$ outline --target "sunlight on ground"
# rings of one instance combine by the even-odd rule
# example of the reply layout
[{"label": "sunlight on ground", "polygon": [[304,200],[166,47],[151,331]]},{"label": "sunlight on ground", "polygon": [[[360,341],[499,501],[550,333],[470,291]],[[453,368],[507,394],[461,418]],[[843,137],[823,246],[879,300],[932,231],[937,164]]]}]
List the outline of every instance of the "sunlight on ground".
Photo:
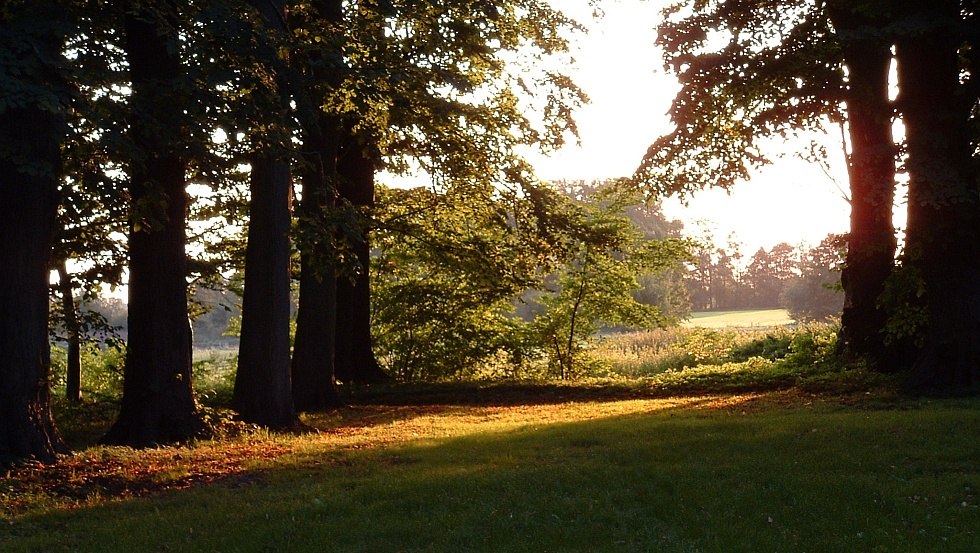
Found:
[{"label": "sunlight on ground", "polygon": [[215,482],[236,483],[253,480],[266,470],[287,467],[342,463],[345,455],[352,451],[382,450],[408,445],[435,446],[447,439],[540,430],[549,426],[680,409],[741,409],[744,404],[772,396],[763,394],[746,395],[533,404],[514,406],[391,406],[383,405],[350,407],[329,413],[304,416],[304,421],[313,431],[300,434],[275,434],[262,430],[234,438],[198,441],[188,446],[163,447],[139,450],[122,447],[93,447],[63,459],[54,465],[29,464],[0,477],[0,488],[9,493],[0,502],[0,519],[26,512],[83,508],[173,490],[185,489]]},{"label": "sunlight on ground", "polygon": [[[321,434],[310,441],[309,445],[319,448],[326,446],[339,449],[394,445],[420,439],[438,439],[476,434],[499,433],[539,427],[544,425],[586,421],[618,416],[649,413],[678,408],[718,408],[731,407],[759,397],[757,394],[729,396],[630,400],[607,402],[575,402],[547,405],[500,406],[486,407],[458,406],[357,407],[346,410],[341,414],[314,415],[306,419],[307,423],[321,430]],[[361,422],[346,420],[351,416],[356,417]]]},{"label": "sunlight on ground", "polygon": [[690,328],[698,327],[715,329],[722,328],[733,328],[783,326],[789,325],[795,322],[783,308],[773,310],[725,311],[693,313],[690,319],[683,322],[682,326]]}]

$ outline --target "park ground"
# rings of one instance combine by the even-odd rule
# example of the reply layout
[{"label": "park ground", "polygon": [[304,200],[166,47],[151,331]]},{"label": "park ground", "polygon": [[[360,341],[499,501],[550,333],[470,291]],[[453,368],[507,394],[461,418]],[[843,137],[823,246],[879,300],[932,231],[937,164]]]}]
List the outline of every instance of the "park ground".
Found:
[{"label": "park ground", "polygon": [[111,416],[93,402],[65,420],[64,431],[79,453],[48,466],[29,464],[12,469],[0,478],[0,551],[175,551],[200,552],[319,551],[661,551],[748,552],[781,551],[980,552],[980,401],[976,398],[920,398],[902,394],[890,379],[869,374],[859,367],[792,363],[753,356],[744,361],[666,370],[657,376],[588,378],[569,382],[467,382],[362,388],[348,396],[349,407],[325,414],[304,415],[305,432],[278,434],[219,420],[220,434],[188,445],[138,451],[89,445]]}]

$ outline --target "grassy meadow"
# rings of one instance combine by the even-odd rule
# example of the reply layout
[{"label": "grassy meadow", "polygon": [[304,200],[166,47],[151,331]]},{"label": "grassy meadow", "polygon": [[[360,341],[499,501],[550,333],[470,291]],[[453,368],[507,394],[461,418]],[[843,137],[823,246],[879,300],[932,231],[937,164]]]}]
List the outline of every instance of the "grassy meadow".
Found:
[{"label": "grassy meadow", "polygon": [[782,326],[791,324],[795,322],[784,309],[768,310],[717,311],[692,313],[691,317],[681,324],[685,327],[692,328],[696,327],[717,329],[722,328],[742,327],[742,328]]},{"label": "grassy meadow", "polygon": [[[780,552],[968,552],[980,549],[980,398],[924,399],[900,395],[891,379],[832,362],[833,329],[818,326],[755,330],[678,329],[605,338],[590,354],[605,373],[573,381],[456,382],[362,388],[346,391],[350,406],[330,413],[303,415],[309,431],[298,434],[274,434],[226,421],[220,406],[227,392],[228,363],[200,361],[199,372],[211,374],[203,401],[224,432],[189,445],[140,451],[84,445],[113,414],[103,405],[92,402],[73,414],[59,413],[79,453],[51,466],[23,465],[0,477],[0,551],[353,552],[547,551]],[[645,368],[633,359],[654,358]]]}]

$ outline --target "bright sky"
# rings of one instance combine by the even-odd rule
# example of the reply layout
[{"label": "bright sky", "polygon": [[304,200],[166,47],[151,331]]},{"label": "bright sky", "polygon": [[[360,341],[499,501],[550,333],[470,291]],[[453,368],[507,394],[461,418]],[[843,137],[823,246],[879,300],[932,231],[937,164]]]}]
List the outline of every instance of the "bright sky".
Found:
[{"label": "bright sky", "polygon": [[[610,178],[630,175],[638,165],[648,145],[669,128],[667,112],[678,85],[673,77],[665,73],[660,55],[654,47],[655,28],[663,0],[604,0],[601,4],[605,16],[593,22],[588,0],[552,0],[554,5],[590,27],[591,31],[576,47],[576,64],[571,70],[572,75],[593,101],[577,114],[582,146],[570,145],[548,158],[531,157],[539,176],[545,180]],[[804,242],[814,245],[830,232],[845,232],[848,226],[849,208],[838,186],[846,186],[846,173],[842,154],[830,137],[833,180],[819,168],[792,156],[793,144],[775,146],[791,154],[752,177],[750,181],[737,184],[729,195],[719,190],[700,191],[689,198],[687,208],[675,199],[665,200],[665,210],[670,217],[681,219],[689,232],[696,233],[699,227],[708,228],[721,246],[733,232],[748,253],[784,241],[795,245]]]}]

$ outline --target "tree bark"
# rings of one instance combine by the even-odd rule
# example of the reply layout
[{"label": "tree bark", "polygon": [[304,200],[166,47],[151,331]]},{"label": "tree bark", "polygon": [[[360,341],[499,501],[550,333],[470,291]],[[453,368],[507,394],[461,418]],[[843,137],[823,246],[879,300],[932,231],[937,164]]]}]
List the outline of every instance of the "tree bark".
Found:
[{"label": "tree bark", "polygon": [[[242,420],[272,428],[290,428],[299,423],[292,400],[289,333],[290,311],[290,252],[289,235],[291,223],[290,204],[291,186],[290,169],[286,146],[278,143],[268,152],[257,152],[252,159],[248,237],[246,249],[244,291],[239,356],[232,405]],[[269,33],[284,32],[285,4],[283,0],[257,0],[252,2],[262,16]],[[288,103],[281,76],[277,79],[284,104]],[[270,48],[266,55],[275,56],[275,50]]]},{"label": "tree bark", "polygon": [[375,185],[376,157],[350,133],[346,131],[338,159],[338,192],[341,199],[350,203],[359,215],[358,233],[349,245],[353,251],[358,265],[358,271],[352,275],[339,275],[337,281],[337,298],[336,375],[340,381],[361,384],[382,382],[390,380],[377,361],[373,351],[370,315],[370,246],[367,219],[375,205]]},{"label": "tree bark", "polygon": [[63,133],[63,121],[52,113],[36,108],[7,110],[0,120],[0,133],[5,137],[19,136],[15,157],[0,154],[0,303],[3,307],[0,311],[0,464],[31,458],[46,462],[53,461],[58,453],[68,453],[51,417],[49,385],[50,355],[48,336],[48,282],[49,260],[57,211],[57,187],[60,165],[60,144]]},{"label": "tree bark", "polygon": [[289,165],[282,160],[260,156],[253,158],[252,165],[250,213],[246,258],[240,349],[232,405],[242,420],[272,428],[290,428],[298,422],[291,394],[289,329],[290,311],[289,231],[291,222],[289,205],[290,187]]},{"label": "tree bark", "polygon": [[171,2],[161,2],[152,7],[144,4],[125,17],[125,46],[132,82],[130,133],[138,154],[130,162],[130,238],[128,342],[121,409],[118,419],[103,439],[104,443],[141,447],[185,441],[204,428],[195,407],[191,378],[192,340],[187,307],[186,213],[188,202],[185,186],[186,163],[180,152],[184,96],[178,83],[181,73],[175,25],[160,21],[160,12],[176,13]]},{"label": "tree bark", "polygon": [[841,37],[844,58],[848,71],[848,92],[845,100],[851,151],[848,161],[851,211],[847,253],[841,277],[845,297],[841,320],[840,343],[844,354],[864,358],[876,369],[887,371],[896,369],[895,359],[888,359],[884,330],[888,315],[884,308],[879,308],[879,298],[893,269],[897,243],[892,218],[895,184],[895,149],[891,128],[893,111],[888,98],[888,77],[891,58],[891,43],[870,30],[881,25],[854,11],[854,6],[846,5],[842,8],[830,10],[831,19]]},{"label": "tree bark", "polygon": [[74,298],[74,288],[71,276],[68,272],[65,260],[60,260],[57,269],[59,276],[59,292],[61,297],[67,343],[66,384],[66,400],[77,403],[82,401],[81,386],[81,330],[77,307]]},{"label": "tree bark", "polygon": [[900,92],[899,103],[904,120],[907,138],[909,185],[909,211],[905,263],[919,274],[924,291],[925,327],[919,336],[919,350],[912,365],[911,388],[923,392],[952,392],[975,391],[980,385],[980,278],[980,205],[976,177],[971,160],[970,103],[961,88],[958,49],[961,41],[955,30],[961,16],[957,0],[936,0],[929,3],[910,3],[907,15],[922,31],[899,41],[897,48]]},{"label": "tree bark", "polygon": [[[340,128],[337,116],[323,111],[324,94],[321,87],[337,88],[343,81],[340,52],[327,49],[330,44],[337,48],[338,40],[323,41],[324,50],[313,54],[314,58],[309,65],[311,78],[304,89],[308,119],[304,122],[303,150],[302,199],[298,208],[298,228],[301,265],[299,300],[292,362],[293,396],[296,408],[301,411],[321,411],[341,406],[342,402],[336,388],[335,366],[337,314],[337,287],[333,242],[336,228],[328,219],[328,212],[336,206],[337,160]],[[342,0],[321,0],[313,4],[320,18],[337,37],[342,36],[343,4]]]},{"label": "tree bark", "polygon": [[305,165],[303,172],[303,196],[299,208],[301,232],[305,234],[300,242],[301,266],[299,298],[292,365],[293,397],[296,408],[301,411],[321,411],[342,405],[336,389],[335,366],[335,336],[337,309],[336,282],[334,262],[328,250],[319,243],[332,228],[325,223],[326,210],[333,206],[335,191],[331,185],[330,175],[335,175],[336,137],[335,126],[330,118],[321,117],[317,129],[308,130],[304,139]]}]

